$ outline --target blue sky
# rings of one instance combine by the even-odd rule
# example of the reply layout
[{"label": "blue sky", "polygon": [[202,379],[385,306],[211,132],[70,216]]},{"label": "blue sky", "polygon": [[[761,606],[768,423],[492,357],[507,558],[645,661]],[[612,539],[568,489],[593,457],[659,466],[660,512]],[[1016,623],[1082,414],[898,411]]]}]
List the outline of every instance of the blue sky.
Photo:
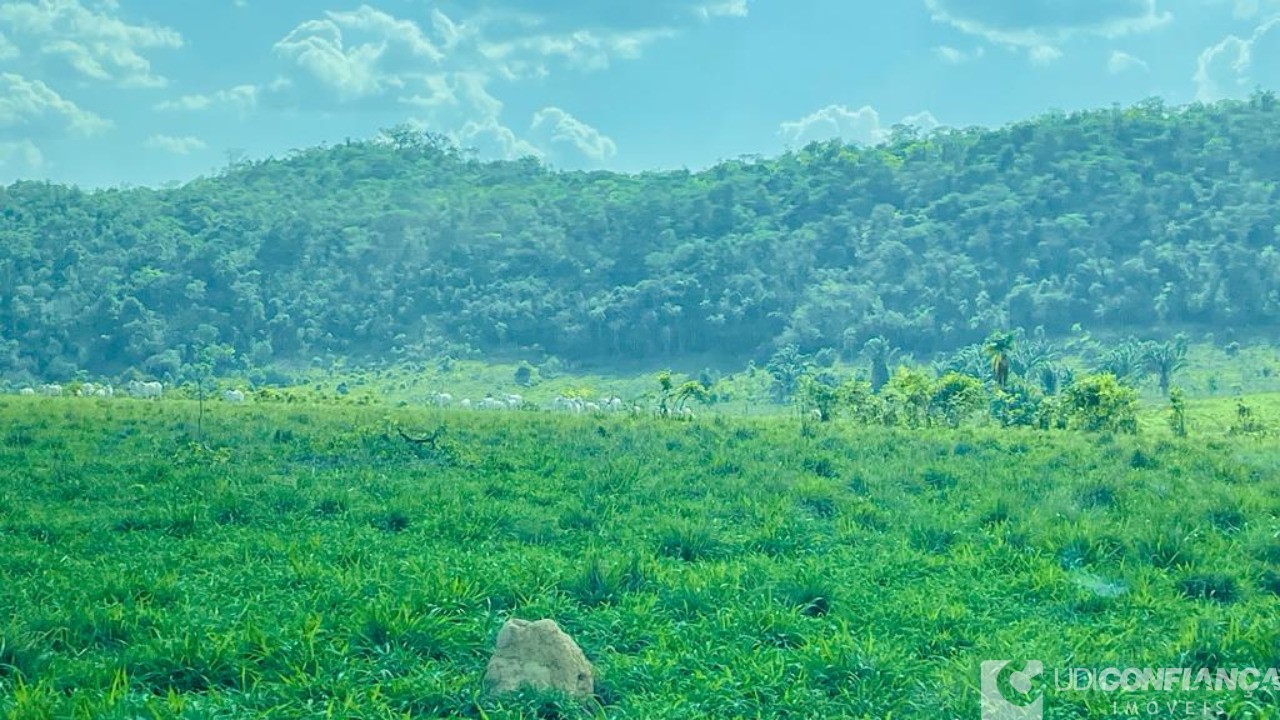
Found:
[{"label": "blue sky", "polygon": [[405,122],[449,136],[489,158],[537,155],[554,167],[637,170],[708,166],[723,158],[770,154],[835,136],[862,143],[877,143],[895,123],[934,126],[1000,125],[1049,111],[1101,107],[1159,96],[1173,104],[1240,96],[1280,83],[1280,0],[390,0],[301,2],[286,0],[0,0],[0,180],[49,179],[88,186],[159,185],[214,172],[234,152],[257,158],[376,133]]}]

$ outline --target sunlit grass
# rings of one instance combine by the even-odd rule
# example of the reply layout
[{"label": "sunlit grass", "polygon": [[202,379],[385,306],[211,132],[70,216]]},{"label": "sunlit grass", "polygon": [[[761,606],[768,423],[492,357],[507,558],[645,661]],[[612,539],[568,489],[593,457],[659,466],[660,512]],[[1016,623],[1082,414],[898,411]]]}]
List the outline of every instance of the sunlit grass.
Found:
[{"label": "sunlit grass", "polygon": [[[1192,437],[1179,440],[1156,422],[1135,437],[985,428],[912,432],[835,423],[802,430],[794,419],[708,418],[692,424],[625,417],[570,417],[549,413],[439,413],[425,409],[261,404],[211,407],[198,432],[194,404],[5,398],[0,407],[0,713],[18,717],[549,717],[579,712],[572,703],[536,692],[500,701],[481,697],[483,669],[503,619],[553,617],[580,643],[599,671],[596,702],[581,712],[615,718],[760,717],[978,717],[977,668],[984,658],[1037,658],[1049,665],[1275,665],[1279,662],[1280,456],[1272,445],[1210,431],[1229,399],[1193,404]],[[1048,717],[1082,717],[1101,713],[1099,699],[1049,692]],[[443,426],[434,448],[406,441],[394,430],[397,423],[416,437]],[[1277,402],[1250,397],[1265,415]]]}]

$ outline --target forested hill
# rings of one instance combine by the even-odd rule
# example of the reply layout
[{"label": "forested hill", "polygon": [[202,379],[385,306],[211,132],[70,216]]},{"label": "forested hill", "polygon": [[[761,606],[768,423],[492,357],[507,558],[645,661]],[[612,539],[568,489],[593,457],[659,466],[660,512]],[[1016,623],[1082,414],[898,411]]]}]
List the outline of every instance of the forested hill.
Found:
[{"label": "forested hill", "polygon": [[133,189],[92,192],[42,183],[19,183],[0,190],[0,373],[61,377],[80,369],[113,374],[133,366],[160,376],[192,360],[192,348],[214,346],[254,365],[335,355],[357,360],[441,352],[500,354],[541,351],[576,360],[647,357],[663,362],[684,353],[713,351],[744,360],[778,344],[851,349],[875,334],[922,353],[980,340],[994,327],[1043,326],[1051,335],[1074,325],[1152,334],[1154,327],[1249,328],[1280,321],[1280,252],[1277,247],[1280,116],[1273,94],[1258,93],[1248,101],[1170,109],[1153,100],[1132,108],[1049,115],[1001,129],[942,130],[922,137],[900,128],[888,144],[873,149],[820,143],[773,159],[735,159],[705,171],[634,174],[553,172],[533,160],[484,164],[430,136],[399,129],[375,140],[296,152],[287,158],[234,164],[219,175],[167,190]]}]

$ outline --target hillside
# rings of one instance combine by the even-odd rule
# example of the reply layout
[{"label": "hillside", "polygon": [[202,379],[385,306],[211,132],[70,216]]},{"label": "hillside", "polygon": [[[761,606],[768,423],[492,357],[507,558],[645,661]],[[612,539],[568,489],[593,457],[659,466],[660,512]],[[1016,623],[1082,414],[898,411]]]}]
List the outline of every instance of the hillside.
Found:
[{"label": "hillside", "polygon": [[708,352],[741,362],[792,342],[807,352],[826,347],[848,351],[876,334],[907,350],[926,353],[973,343],[995,328],[1043,326],[1051,336],[1072,328],[1150,335],[1155,327],[1214,332],[1219,339],[1280,321],[1279,203],[1280,127],[1274,95],[1260,92],[1248,101],[1170,108],[1152,100],[1135,107],[1050,115],[998,129],[943,129],[923,137],[904,130],[874,149],[819,143],[779,157],[730,160],[705,171],[632,174],[555,172],[534,161],[483,163],[429,135],[397,128],[377,140],[297,151],[286,158],[236,163],[218,175],[167,190],[125,189],[89,193],[50,184],[19,183],[0,190],[0,374],[65,380],[78,369],[112,376],[132,367],[158,377],[176,375],[200,348],[212,348],[220,370],[335,357],[358,361],[436,355],[559,358],[603,365],[622,359],[663,361]]},{"label": "hillside", "polygon": [[[978,717],[978,664],[993,658],[1041,659],[1046,667],[1275,668],[1280,660],[1275,454],[1245,439],[1144,437],[986,429],[905,432],[835,423],[802,433],[795,422],[722,419],[690,425],[648,419],[559,417],[545,413],[477,414],[306,406],[214,406],[197,430],[195,403],[1,397],[0,407],[0,713],[7,717],[459,717],[485,718],[578,717],[554,698],[484,699],[480,677],[504,619],[554,617],[580,644],[597,669],[595,718],[757,717]],[[1191,702],[1232,718],[1270,717],[1277,693],[1269,684],[1255,691],[1123,693],[1123,702]],[[1111,717],[1115,694],[1061,692],[1045,677],[1046,718]],[[442,427],[435,449],[400,440],[396,423],[419,435]]]}]

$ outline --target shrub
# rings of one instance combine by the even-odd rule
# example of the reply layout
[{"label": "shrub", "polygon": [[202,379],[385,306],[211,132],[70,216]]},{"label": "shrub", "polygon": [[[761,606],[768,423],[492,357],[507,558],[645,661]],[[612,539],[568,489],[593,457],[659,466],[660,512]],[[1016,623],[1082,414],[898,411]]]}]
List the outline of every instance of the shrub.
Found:
[{"label": "shrub", "polygon": [[1065,391],[1065,408],[1069,422],[1073,427],[1092,432],[1108,431],[1126,433],[1137,433],[1137,392],[1132,388],[1124,386],[1110,373],[1084,376]]}]

